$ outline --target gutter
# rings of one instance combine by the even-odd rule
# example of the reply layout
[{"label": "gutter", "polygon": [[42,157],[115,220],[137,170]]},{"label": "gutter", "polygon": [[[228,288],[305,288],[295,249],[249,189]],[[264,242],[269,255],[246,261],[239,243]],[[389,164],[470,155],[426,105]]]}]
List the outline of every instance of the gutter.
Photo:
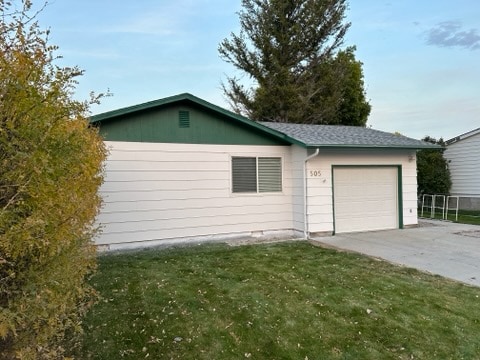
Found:
[{"label": "gutter", "polygon": [[307,214],[308,206],[307,201],[308,203],[307,184],[307,162],[318,155],[320,150],[319,148],[316,148],[315,152],[304,159],[303,168],[303,175],[304,197],[304,239],[308,239],[309,235],[308,226],[308,218]]}]

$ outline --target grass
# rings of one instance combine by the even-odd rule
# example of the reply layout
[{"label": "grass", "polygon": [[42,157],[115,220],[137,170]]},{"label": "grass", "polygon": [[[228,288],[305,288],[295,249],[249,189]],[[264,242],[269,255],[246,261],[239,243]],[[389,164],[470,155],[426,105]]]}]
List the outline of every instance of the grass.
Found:
[{"label": "grass", "polygon": [[310,359],[480,359],[480,289],[359,255],[320,248],[305,242],[282,243],[231,247],[224,245],[206,245],[100,256],[99,270],[92,282],[102,295],[102,299],[85,318],[84,348],[78,358],[89,359]]},{"label": "grass", "polygon": [[[457,222],[455,216],[455,211],[450,211],[447,216],[447,220],[460,223],[476,225],[480,225],[480,212],[478,211],[459,210]],[[431,211],[424,211],[423,218],[431,218]],[[442,219],[442,214],[437,211],[435,214],[435,219]],[[421,212],[419,212],[420,217]]]}]

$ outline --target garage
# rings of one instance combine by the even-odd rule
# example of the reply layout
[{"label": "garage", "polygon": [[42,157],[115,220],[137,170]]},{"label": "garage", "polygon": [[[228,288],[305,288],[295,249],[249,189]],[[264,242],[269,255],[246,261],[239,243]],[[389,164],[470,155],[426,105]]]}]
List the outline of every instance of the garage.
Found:
[{"label": "garage", "polygon": [[341,233],[399,228],[399,191],[398,184],[399,168],[395,166],[374,167],[370,166],[339,166],[333,168],[334,220],[335,233]]}]

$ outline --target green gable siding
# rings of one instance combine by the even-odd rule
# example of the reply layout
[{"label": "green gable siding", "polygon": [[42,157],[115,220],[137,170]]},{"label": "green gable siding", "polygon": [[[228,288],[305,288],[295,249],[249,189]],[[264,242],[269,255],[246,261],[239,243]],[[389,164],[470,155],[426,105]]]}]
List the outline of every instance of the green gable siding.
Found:
[{"label": "green gable siding", "polygon": [[[99,124],[101,133],[105,140],[112,141],[173,143],[209,144],[254,145],[289,145],[289,143],[273,136],[269,136],[251,127],[241,124],[222,114],[189,104],[173,104],[166,106],[131,113],[104,120]],[[188,127],[186,120],[186,112],[188,112]]]}]

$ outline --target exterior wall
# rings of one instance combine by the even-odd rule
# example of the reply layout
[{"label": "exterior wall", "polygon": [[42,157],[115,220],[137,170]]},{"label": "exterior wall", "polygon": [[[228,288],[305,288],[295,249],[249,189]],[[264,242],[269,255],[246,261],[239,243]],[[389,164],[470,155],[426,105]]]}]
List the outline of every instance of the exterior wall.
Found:
[{"label": "exterior wall", "polygon": [[456,196],[469,197],[480,197],[480,134],[477,134],[448,145],[444,153],[444,157],[449,161],[449,167],[451,174],[452,183],[451,194]]},{"label": "exterior wall", "polygon": [[310,160],[307,164],[307,181],[308,191],[307,195],[308,211],[307,211],[309,231],[311,233],[334,232],[332,180],[332,165],[388,165],[401,166],[402,172],[403,222],[404,226],[413,225],[417,224],[417,189],[415,152],[410,150],[335,150],[321,150],[318,156]]},{"label": "exterior wall", "polygon": [[[112,248],[125,247],[149,246],[145,243],[159,244],[172,240],[193,239],[204,236],[242,234],[283,230],[290,231],[294,228],[292,214],[292,196],[293,192],[292,165],[289,146],[274,146],[200,145],[124,142],[107,142],[110,152],[106,164],[106,180],[101,189],[104,205],[97,220],[103,227],[103,232],[96,240],[97,245],[108,245]],[[231,189],[231,156],[281,156],[283,160],[283,193],[246,194],[232,194]]]},{"label": "exterior wall", "polygon": [[307,156],[307,149],[294,145],[291,147],[292,169],[292,194],[293,228],[299,231],[304,231],[305,222],[304,213],[304,165],[304,161]]}]

